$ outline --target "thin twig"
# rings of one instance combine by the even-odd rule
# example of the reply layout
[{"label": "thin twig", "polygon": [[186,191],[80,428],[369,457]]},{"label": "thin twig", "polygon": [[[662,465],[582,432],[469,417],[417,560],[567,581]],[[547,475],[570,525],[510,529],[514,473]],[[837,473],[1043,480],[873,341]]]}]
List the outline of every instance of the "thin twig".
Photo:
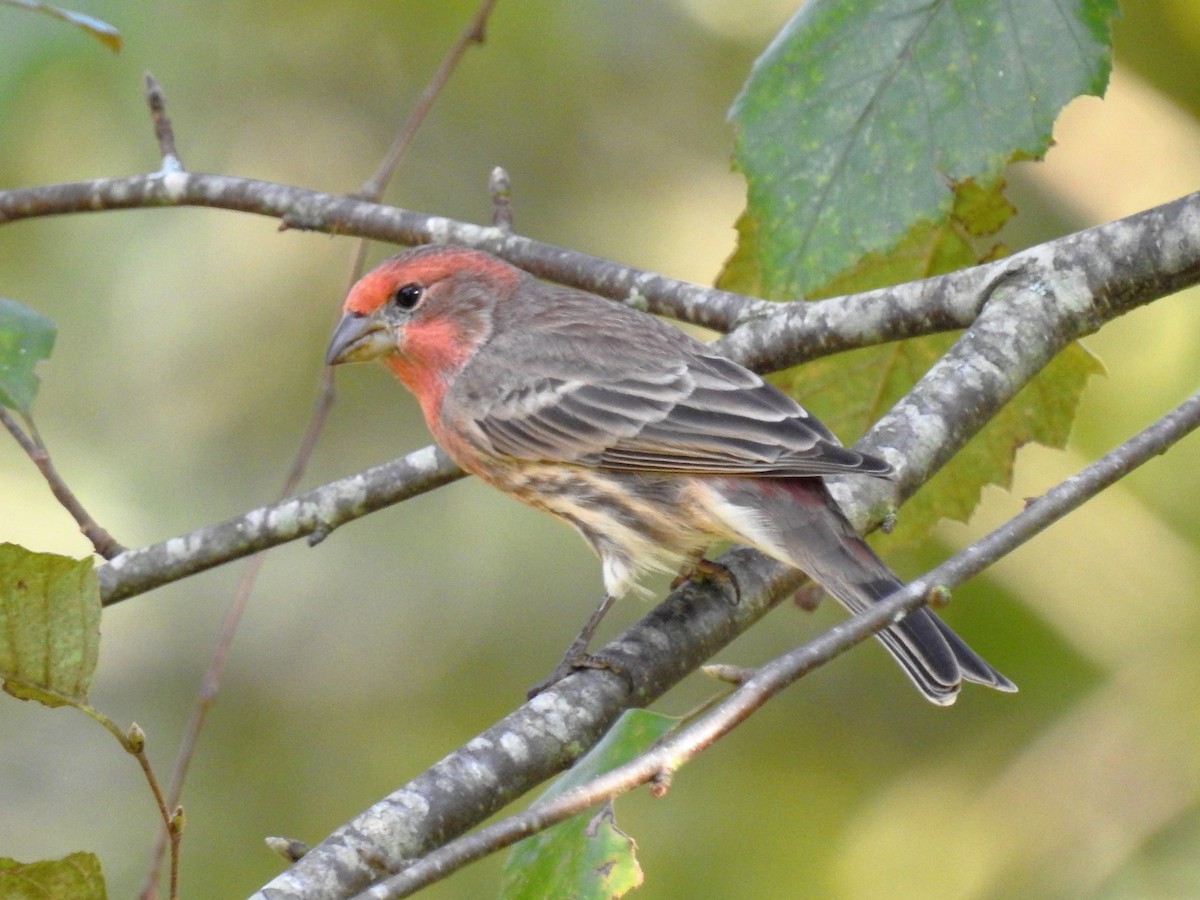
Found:
[{"label": "thin twig", "polygon": [[[233,599],[225,615],[212,657],[206,670],[183,733],[173,769],[167,797],[170,807],[178,807],[184,785],[208,712],[215,702],[219,689],[220,681],[230,648],[265,556],[260,553],[252,557],[248,562]],[[174,859],[178,852],[178,836],[172,831],[169,819],[164,829],[159,832],[139,897],[148,900],[156,895],[162,862],[167,846],[171,849],[173,882],[175,868]]]},{"label": "thin twig", "polygon": [[358,195],[373,200],[381,196],[401,158],[464,54],[472,43],[484,43],[486,23],[497,0],[484,0],[452,46],[429,81],[378,169],[359,190]]},{"label": "thin twig", "polygon": [[165,96],[160,85],[150,71],[144,74],[144,94],[148,104],[162,160],[162,172],[181,172],[185,170],[182,160],[178,154],[172,124],[166,110]]},{"label": "thin twig", "polygon": [[640,757],[578,787],[438,848],[400,873],[358,895],[358,900],[396,900],[439,880],[475,860],[639,786],[671,774],[757,711],[772,697],[805,674],[890,625],[921,605],[930,591],[961,583],[988,567],[1152,457],[1160,454],[1200,425],[1200,391],[1170,413],[1077,474],[1063,481],[1000,527],[865,612],[846,620],[812,641],[759,667],[746,681],[703,716]]},{"label": "thin twig", "polygon": [[30,416],[25,416],[28,434],[4,408],[0,406],[0,420],[43,475],[54,496],[76,521],[82,534],[91,542],[96,553],[109,561],[127,549],[113,538],[109,532],[98,524],[86,510],[59,474],[50,457],[47,449]]},{"label": "thin twig", "polygon": [[[260,551],[249,560],[224,619],[212,658],[205,673],[180,744],[169,790],[170,805],[177,805],[207,716],[219,692],[221,678],[233,640],[266,558]],[[380,168],[362,190],[369,199],[378,199],[405,150],[470,43],[482,41],[484,24],[496,0],[485,0],[467,28],[452,47],[406,122]],[[307,468],[335,399],[335,388],[331,367],[325,366],[313,410],[279,495],[281,500],[294,492]],[[146,75],[146,91],[164,155],[164,171],[168,160],[174,158],[174,141],[160,89],[151,75]],[[177,839],[168,829],[160,833],[142,889],[142,898],[151,897],[157,884],[167,841],[171,842],[173,858],[177,851]],[[350,273],[351,282],[361,274],[366,255],[367,241],[361,240]],[[175,869],[172,865],[173,886]]]},{"label": "thin twig", "polygon": [[169,810],[150,761],[145,751],[146,739],[144,731],[134,722],[124,731],[109,717],[93,707],[68,698],[68,703],[94,720],[112,734],[125,750],[136,759],[146,779],[165,829],[171,837],[170,900],[176,900],[178,893],[179,850],[183,824],[183,811],[177,807],[173,813]]}]

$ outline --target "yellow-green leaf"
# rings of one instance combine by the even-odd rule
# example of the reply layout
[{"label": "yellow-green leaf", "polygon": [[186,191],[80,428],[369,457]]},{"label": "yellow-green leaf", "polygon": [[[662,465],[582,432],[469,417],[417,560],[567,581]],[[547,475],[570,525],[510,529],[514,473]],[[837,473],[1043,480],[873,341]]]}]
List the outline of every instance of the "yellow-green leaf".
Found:
[{"label": "yellow-green leaf", "polygon": [[93,853],[75,852],[61,859],[22,863],[6,858],[0,858],[0,898],[7,900],[105,900],[107,895],[99,859]]},{"label": "yellow-green leaf", "polygon": [[0,543],[0,677],[5,691],[21,699],[34,699],[51,706],[84,704],[98,657],[101,604],[99,586],[91,560],[76,560],[63,556],[30,552],[18,545]]},{"label": "yellow-green leaf", "polygon": [[[898,544],[922,540],[941,517],[967,520],[977,504],[984,484],[1010,485],[1016,449],[1033,441],[1060,448],[1066,442],[1079,399],[1089,377],[1104,370],[1091,354],[1077,344],[1060,354],[959,451],[957,455],[904,505],[891,541]],[[954,340],[956,335],[931,335],[816,360],[774,375],[772,380],[811,410],[848,443],[856,439],[912,387]],[[969,181],[956,185],[952,214],[944,223],[915,225],[889,253],[871,253],[817,291],[822,296],[861,291],[961,268],[998,253],[1000,249],[976,242],[1001,226],[1014,210],[1003,197],[1001,181],[985,187]]]},{"label": "yellow-green leaf", "polygon": [[762,54],[729,112],[736,131],[735,166],[747,176],[747,220],[753,221],[754,248],[738,247],[755,261],[768,298],[807,296],[871,251],[885,251],[917,223],[943,221],[952,206],[954,185],[970,178],[993,183],[1011,159],[1040,157],[1050,143],[1053,121],[1067,101],[1081,93],[1102,94],[1111,65],[1108,21],[1117,13],[1116,0],[1062,0],[1053,4],[1024,3],[1018,15],[990,0],[807,0]]}]

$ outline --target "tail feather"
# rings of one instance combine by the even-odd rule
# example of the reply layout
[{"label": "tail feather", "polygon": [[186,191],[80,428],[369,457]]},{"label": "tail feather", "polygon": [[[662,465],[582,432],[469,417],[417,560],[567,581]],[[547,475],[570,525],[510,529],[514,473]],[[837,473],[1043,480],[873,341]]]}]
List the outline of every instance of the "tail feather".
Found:
[{"label": "tail feather", "polygon": [[955,632],[939,617],[930,611],[924,609],[941,632],[944,639],[950,647],[960,666],[963,679],[975,683],[1006,692],[1015,692],[1019,689],[1014,683],[981,657]]},{"label": "tail feather", "polygon": [[[807,573],[852,612],[858,613],[902,587],[902,583],[861,538],[837,508],[821,478],[796,478],[792,479],[724,479],[719,486],[724,508],[750,511],[738,522],[729,522],[747,542]],[[928,608],[920,608],[876,635],[925,697],[937,705],[953,704],[963,679],[1004,691],[1016,691],[1016,686],[971,649],[950,627]]]}]

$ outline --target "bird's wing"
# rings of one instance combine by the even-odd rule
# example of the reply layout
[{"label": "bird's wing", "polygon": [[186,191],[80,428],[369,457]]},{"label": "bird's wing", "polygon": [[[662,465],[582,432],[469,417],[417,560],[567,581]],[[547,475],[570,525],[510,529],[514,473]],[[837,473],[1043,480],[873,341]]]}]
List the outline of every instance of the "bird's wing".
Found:
[{"label": "bird's wing", "polygon": [[560,333],[543,337],[545,353],[528,344],[521,355],[522,369],[518,372],[507,363],[514,356],[506,352],[475,361],[463,375],[463,408],[493,453],[528,460],[565,462],[605,469],[643,472],[765,476],[810,476],[851,471],[885,476],[892,470],[885,462],[842,447],[830,431],[796,402],[744,367],[708,351],[703,344],[664,324],[670,335],[657,330],[634,345],[591,333],[586,341],[573,344]]}]

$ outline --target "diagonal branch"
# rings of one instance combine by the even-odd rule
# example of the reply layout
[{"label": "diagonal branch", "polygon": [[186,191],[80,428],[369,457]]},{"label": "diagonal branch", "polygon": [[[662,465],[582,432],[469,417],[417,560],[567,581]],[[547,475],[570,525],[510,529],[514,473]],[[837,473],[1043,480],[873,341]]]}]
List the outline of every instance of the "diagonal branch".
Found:
[{"label": "diagonal branch", "polygon": [[458,37],[453,43],[424,89],[377,170],[358,192],[364,198],[377,199],[381,196],[400,160],[420,128],[433,105],[471,44],[480,44],[484,43],[487,23],[497,0],[483,0]]},{"label": "diagonal branch", "polygon": [[[871,433],[863,444],[901,465],[898,483],[841,485],[839,495],[860,523],[877,518],[925,480],[1063,346],[1124,312],[1200,280],[1200,193],[981,267],[877,292],[811,304],[776,304],[680,282],[490,228],[271,183],[223,176],[176,172],[0,192],[0,224],[22,218],[98,209],[191,205],[241,210],[283,219],[290,226],[404,242],[453,241],[492,251],[539,275],[732,333],[722,340],[722,351],[758,369],[773,368],[841,349],[913,335],[970,326],[952,350]],[[201,568],[306,534],[322,535],[378,499],[373,471],[214,527],[220,539],[209,542],[198,533],[121,555],[98,570],[108,603]],[[647,702],[678,670],[721,644],[708,638],[715,630],[689,633],[682,611],[710,610],[722,629],[746,628],[752,619],[732,615],[717,586],[681,591],[667,601],[677,613],[658,621],[645,646],[672,645],[679,651],[669,658],[654,657],[652,673],[628,686],[596,681],[606,673],[583,673],[585,720],[563,720],[564,709],[543,709],[532,733],[545,734],[553,721],[559,750],[526,771],[506,771],[505,791],[520,793],[545,776],[536,766],[564,767],[626,704]],[[379,858],[391,869],[416,852],[397,836],[409,831],[409,820],[390,821],[384,816],[417,800],[409,795],[336,834],[298,865],[316,867],[321,859],[336,860],[348,877],[371,880],[379,874],[369,861]],[[428,449],[391,465],[389,489],[402,498],[454,477],[454,469]],[[742,584],[760,584],[764,610],[800,576],[746,550],[727,558]],[[442,789],[469,797],[477,787],[473,759],[450,756],[440,771]],[[435,844],[465,825],[442,820],[449,813],[433,808]],[[149,571],[162,562],[168,566],[166,579]],[[614,654],[639,646],[634,642],[615,647]]]},{"label": "diagonal branch", "polygon": [[722,556],[720,562],[730,568],[740,589],[738,603],[731,603],[728,594],[709,585],[685,585],[601,651],[618,665],[622,675],[609,670],[584,670],[558,682],[339,829],[260,891],[261,900],[345,897],[402,868],[409,861],[466,830],[564,768],[601,737],[626,707],[647,705],[760,618],[804,578],[798,571],[770,561],[765,566],[755,552],[740,547]]},{"label": "diagonal branch", "polygon": [[51,459],[47,449],[31,418],[26,416],[27,433],[6,409],[0,406],[0,421],[26,453],[42,474],[54,496],[75,520],[82,534],[91,542],[96,553],[107,559],[111,559],[127,551],[110,533],[95,521],[63,479]]},{"label": "diagonal branch", "polygon": [[[746,323],[714,344],[723,354],[761,370],[837,351],[855,334],[872,343],[894,335],[893,324],[905,323],[905,337],[956,326],[960,316],[977,316],[972,327],[866,438],[863,447],[888,458],[901,475],[895,483],[861,479],[835,486],[840,501],[856,514],[856,524],[876,523],[924,483],[1061,349],[1122,314],[1200,280],[1200,192],[1158,208],[1040,245],[995,263],[897,287],[813,303],[765,304],[779,313]],[[437,449],[426,448],[401,459],[194,532],[123,554],[98,570],[106,605],[274,545],[307,536],[318,540],[338,525],[460,477],[462,472]],[[929,302],[937,313],[922,317],[915,314],[916,304]],[[792,336],[792,328],[805,332],[813,343],[810,347]],[[975,292],[969,298],[952,302],[964,285]],[[882,302],[891,313],[868,312]]]},{"label": "diagonal branch", "polygon": [[694,663],[697,638],[703,638],[702,654],[726,637],[731,626],[756,621],[771,607],[771,598],[795,586],[795,575],[776,563],[772,572],[747,563],[755,554],[742,548],[722,557],[746,592],[739,603],[731,606],[715,591],[685,586],[600,652],[617,660],[629,679],[629,696],[622,697],[622,678],[602,669],[579,672],[528,703],[341,828],[255,895],[263,900],[351,896],[388,872],[401,872],[363,896],[375,898],[401,897],[492,851],[649,780],[670,774],[723,734],[742,722],[784,687],[878,631],[923,602],[931,593],[967,580],[1195,429],[1200,423],[1199,392],[1175,410],[1076,475],[1053,488],[999,528],[864,613],[839,624],[816,639],[760,667],[739,689],[657,748],[592,782],[437,849],[459,826],[476,824],[548,775],[547,770],[569,754],[569,739],[592,743],[626,706],[644,705],[675,682],[682,673],[660,678],[657,673],[682,653],[678,666],[684,671]]},{"label": "diagonal branch", "polygon": [[[862,479],[842,486],[848,512],[863,522],[912,490],[975,431],[974,423],[984,423],[1063,346],[1116,314],[1119,305],[1089,296],[1080,276],[1053,269],[1053,255],[1046,255],[1047,266],[1039,267],[1037,258],[1023,260],[990,287],[983,312],[950,351],[860,443],[899,464],[900,479],[880,492]],[[272,897],[312,896],[298,886],[328,885],[326,878],[347,877],[355,890],[446,840],[449,832],[446,818],[462,821],[436,803],[446,797],[412,796],[406,787],[336,832],[272,885]],[[525,741],[525,734],[505,719],[486,741],[471,741],[414,782],[430,778],[477,813],[476,823],[495,811],[488,798],[496,783],[504,783],[506,793],[496,801],[505,804],[519,787],[532,788],[544,775],[545,760],[540,759],[519,774],[506,767],[502,781],[475,778],[471,773],[487,770],[478,755]],[[646,634],[646,643],[672,646],[672,653],[655,661],[665,676],[679,660],[695,661],[685,648],[712,646],[708,632],[687,632],[694,624],[684,618],[657,623]],[[738,583],[775,584],[788,573],[777,564],[747,550],[721,561],[734,567]],[[660,683],[652,674],[640,680],[635,676],[627,697],[616,696],[600,721],[611,723],[625,706],[644,705],[659,694],[645,688]],[[667,599],[666,605],[720,603],[720,587],[708,583]],[[639,655],[628,661],[620,654],[637,641],[629,632],[604,652],[617,658],[623,671],[638,672]],[[593,720],[569,737],[580,753],[594,741]],[[534,734],[545,730],[559,713],[557,706],[542,712],[547,717],[529,725]],[[599,685],[606,673],[580,673],[582,684]],[[594,710],[595,695],[587,692],[577,701]],[[423,827],[431,817],[438,823],[431,833]],[[382,861],[381,868],[363,864],[363,859]],[[694,628],[706,620],[698,615]]]},{"label": "diagonal branch", "polygon": [[772,697],[804,675],[856,645],[920,605],[931,592],[954,586],[981,572],[1157,454],[1161,454],[1200,425],[1200,391],[1171,412],[1077,474],[1059,484],[994,531],[866,611],[834,627],[808,643],[761,666],[742,685],[698,719],[637,758],[571,790],[437,848],[401,872],[359,895],[364,900],[388,900],[408,896],[470,863],[643,784],[670,777],[687,762],[752,715]]},{"label": "diagonal branch", "polygon": [[307,535],[314,544],[338,525],[462,477],[463,473],[440,448],[429,446],[404,457],[185,535],[122,553],[107,564],[97,567],[103,603],[111,604],[224,563]]}]

